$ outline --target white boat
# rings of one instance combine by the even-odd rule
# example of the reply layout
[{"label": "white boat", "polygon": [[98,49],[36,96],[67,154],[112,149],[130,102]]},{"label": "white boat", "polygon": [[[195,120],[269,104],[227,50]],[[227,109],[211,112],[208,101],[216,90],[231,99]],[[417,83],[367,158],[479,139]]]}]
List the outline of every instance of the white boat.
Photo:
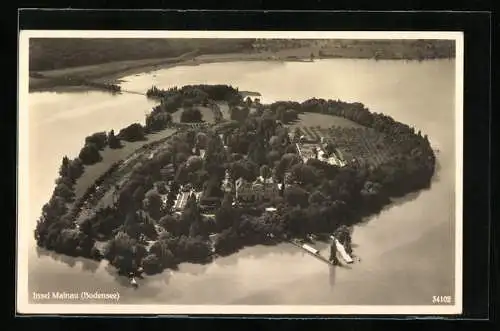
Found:
[{"label": "white boat", "polygon": [[347,253],[344,246],[332,235],[329,237],[334,241],[338,252],[344,261],[349,264],[353,263],[354,261],[351,256]]},{"label": "white boat", "polygon": [[315,255],[318,255],[319,254],[319,250],[316,249],[306,244],[304,244],[303,243],[302,248],[311,253]]}]

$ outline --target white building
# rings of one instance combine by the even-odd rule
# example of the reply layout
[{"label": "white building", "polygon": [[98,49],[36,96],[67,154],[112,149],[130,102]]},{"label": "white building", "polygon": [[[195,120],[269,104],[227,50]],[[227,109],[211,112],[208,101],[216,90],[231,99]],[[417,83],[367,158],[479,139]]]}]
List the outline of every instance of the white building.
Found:
[{"label": "white building", "polygon": [[340,167],[344,167],[347,163],[343,157],[343,155],[339,149],[335,149],[335,153],[332,153],[328,158],[323,146],[314,144],[315,145],[308,145],[306,149],[302,144],[296,144],[297,150],[304,163],[308,160],[316,157],[316,153],[314,151],[315,148],[317,152],[317,159],[324,162]]}]

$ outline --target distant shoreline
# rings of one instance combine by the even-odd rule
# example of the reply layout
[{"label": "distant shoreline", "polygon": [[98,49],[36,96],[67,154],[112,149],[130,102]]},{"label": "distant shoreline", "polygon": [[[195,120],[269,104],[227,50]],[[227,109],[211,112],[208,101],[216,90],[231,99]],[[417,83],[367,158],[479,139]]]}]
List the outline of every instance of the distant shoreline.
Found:
[{"label": "distant shoreline", "polygon": [[96,90],[85,86],[68,84],[68,79],[84,79],[95,82],[111,84],[119,84],[123,77],[145,73],[158,70],[182,66],[194,66],[203,64],[248,61],[291,62],[311,62],[315,60],[336,59],[358,59],[418,61],[442,59],[453,59],[453,57],[438,56],[430,58],[404,57],[400,54],[383,53],[374,57],[374,52],[360,52],[355,49],[344,49],[329,53],[325,53],[320,50],[321,55],[316,55],[311,59],[311,48],[300,48],[298,49],[290,49],[274,52],[248,52],[198,55],[191,52],[175,58],[158,58],[123,61],[116,61],[93,65],[73,67],[30,73],[29,82],[29,92],[36,92],[51,91],[56,92],[90,90]]}]

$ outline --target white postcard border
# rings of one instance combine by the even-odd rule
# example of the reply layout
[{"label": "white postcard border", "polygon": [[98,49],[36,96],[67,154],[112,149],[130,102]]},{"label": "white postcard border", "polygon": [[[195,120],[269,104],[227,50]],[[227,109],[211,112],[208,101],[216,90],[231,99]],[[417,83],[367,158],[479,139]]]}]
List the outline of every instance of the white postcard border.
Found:
[{"label": "white postcard border", "polygon": [[[18,95],[18,154],[17,245],[17,256],[16,311],[20,314],[165,314],[197,315],[202,314],[277,314],[298,315],[313,314],[337,315],[349,314],[434,315],[457,314],[462,313],[463,233],[462,215],[463,139],[463,84],[464,58],[463,51],[464,41],[462,32],[370,31],[212,31],[116,31],[94,30],[24,30],[19,32]],[[29,93],[29,63],[28,54],[30,38],[273,38],[288,39],[292,38],[309,39],[430,39],[455,40],[456,55],[455,60],[456,69],[455,104],[456,185],[455,190],[455,292],[454,305],[405,306],[373,306],[281,305],[155,305],[83,304],[34,304],[29,302],[28,285],[28,266],[29,236],[33,234],[32,223],[27,221],[28,209],[28,192],[29,174],[28,143],[29,139],[27,98]]]}]

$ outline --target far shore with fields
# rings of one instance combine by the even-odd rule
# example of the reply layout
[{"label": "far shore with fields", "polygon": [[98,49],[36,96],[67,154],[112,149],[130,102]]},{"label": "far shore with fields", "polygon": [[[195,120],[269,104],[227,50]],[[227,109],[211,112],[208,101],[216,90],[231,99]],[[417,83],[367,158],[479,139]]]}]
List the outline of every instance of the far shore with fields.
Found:
[{"label": "far shore with fields", "polygon": [[354,59],[399,60],[421,60],[441,58],[450,58],[454,57],[453,51],[442,47],[437,49],[426,47],[430,44],[416,46],[402,43],[400,46],[397,41],[380,42],[380,45],[374,46],[371,40],[369,45],[359,41],[350,43],[339,41],[331,41],[332,44],[323,44],[327,41],[313,41],[313,43],[304,47],[274,46],[263,46],[259,44],[251,49],[244,49],[237,52],[219,53],[215,54],[207,53],[197,50],[191,50],[175,57],[165,57],[143,58],[120,61],[109,61],[89,65],[64,67],[52,70],[34,70],[30,69],[29,86],[30,91],[88,90],[93,88],[70,83],[71,80],[83,80],[105,84],[119,84],[122,77],[179,66],[191,66],[209,63],[248,61],[275,61],[279,62],[290,61],[310,62],[319,59],[345,58]]}]

